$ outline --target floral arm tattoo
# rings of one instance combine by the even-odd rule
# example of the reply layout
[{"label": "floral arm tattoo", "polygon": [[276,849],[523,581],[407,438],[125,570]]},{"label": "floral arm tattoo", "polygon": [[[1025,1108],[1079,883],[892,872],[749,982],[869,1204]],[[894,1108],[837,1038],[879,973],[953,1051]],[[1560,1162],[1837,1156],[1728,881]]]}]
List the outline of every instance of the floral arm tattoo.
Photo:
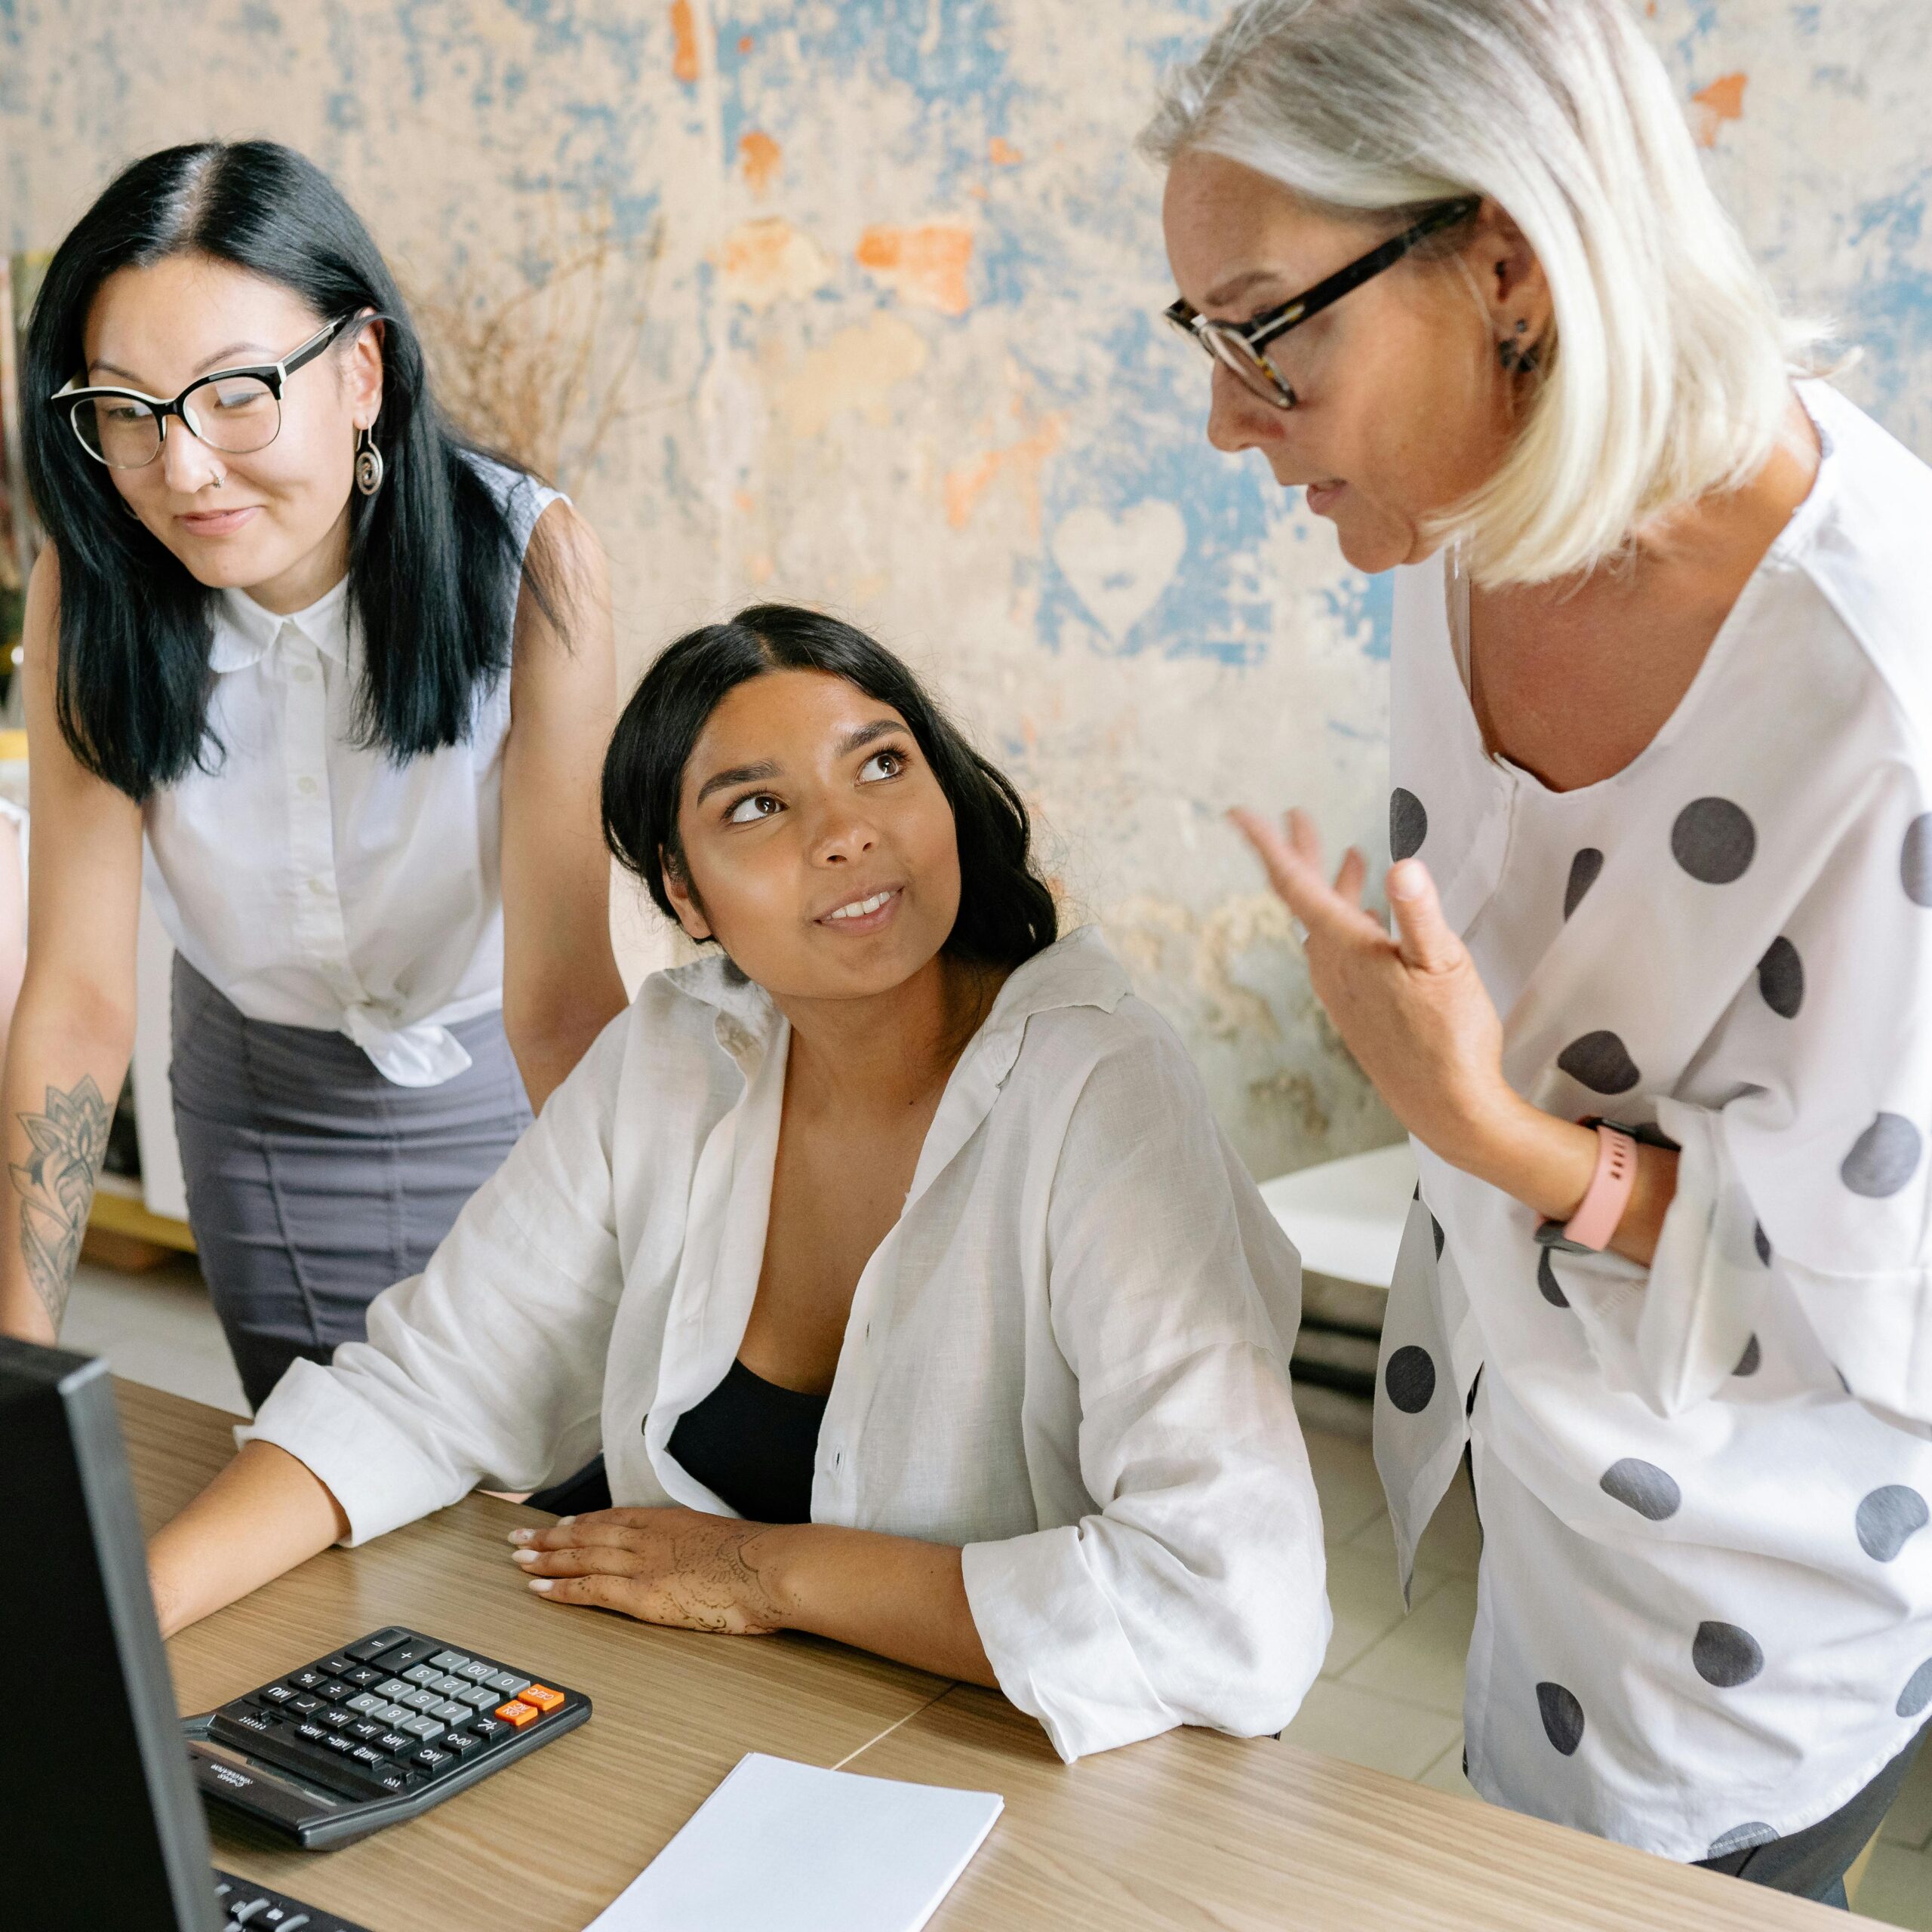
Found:
[{"label": "floral arm tattoo", "polygon": [[48,1087],[45,1112],[18,1116],[32,1146],[29,1160],[11,1165],[12,1183],[20,1199],[20,1250],[31,1281],[57,1332],[66,1304],[109,1137],[111,1112],[93,1078],[88,1075],[69,1092]]}]

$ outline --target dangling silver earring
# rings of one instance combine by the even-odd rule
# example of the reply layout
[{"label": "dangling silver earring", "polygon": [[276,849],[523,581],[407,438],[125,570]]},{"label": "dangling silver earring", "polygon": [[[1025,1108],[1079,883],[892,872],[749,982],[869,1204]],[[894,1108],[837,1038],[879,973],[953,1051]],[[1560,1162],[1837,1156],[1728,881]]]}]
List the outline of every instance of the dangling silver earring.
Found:
[{"label": "dangling silver earring", "polygon": [[358,489],[366,497],[373,497],[382,488],[385,470],[384,461],[369,427],[358,430],[355,464],[355,479]]}]

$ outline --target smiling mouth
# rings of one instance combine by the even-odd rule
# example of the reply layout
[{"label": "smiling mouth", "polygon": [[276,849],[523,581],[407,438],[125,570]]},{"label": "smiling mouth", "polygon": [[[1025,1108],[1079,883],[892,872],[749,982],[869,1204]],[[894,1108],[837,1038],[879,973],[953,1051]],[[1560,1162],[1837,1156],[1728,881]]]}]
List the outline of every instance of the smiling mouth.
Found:
[{"label": "smiling mouth", "polygon": [[854,900],[819,918],[816,923],[847,932],[871,931],[884,924],[895,909],[903,888],[891,887]]},{"label": "smiling mouth", "polygon": [[257,506],[241,506],[222,509],[183,513],[178,520],[197,532],[221,531],[235,528],[253,515]]}]

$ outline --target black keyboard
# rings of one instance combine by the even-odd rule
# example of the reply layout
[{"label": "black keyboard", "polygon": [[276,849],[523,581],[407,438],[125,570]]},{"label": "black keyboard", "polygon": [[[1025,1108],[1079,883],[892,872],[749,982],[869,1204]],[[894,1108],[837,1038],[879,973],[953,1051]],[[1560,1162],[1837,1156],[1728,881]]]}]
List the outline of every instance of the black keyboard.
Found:
[{"label": "black keyboard", "polygon": [[231,1874],[217,1870],[214,1874],[217,1903],[226,1913],[223,1932],[365,1932],[365,1929],[337,1916]]},{"label": "black keyboard", "polygon": [[334,1847],[417,1815],[589,1719],[589,1699],[438,1638],[398,1626],[384,1629],[185,1723],[197,1785],[205,1798],[314,1850]]}]

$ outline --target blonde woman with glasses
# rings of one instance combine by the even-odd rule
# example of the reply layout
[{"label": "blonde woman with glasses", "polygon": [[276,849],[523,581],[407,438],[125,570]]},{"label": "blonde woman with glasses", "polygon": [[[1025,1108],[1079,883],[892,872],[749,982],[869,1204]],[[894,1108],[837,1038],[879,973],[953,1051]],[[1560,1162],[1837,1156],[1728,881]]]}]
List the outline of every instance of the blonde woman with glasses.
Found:
[{"label": "blonde woman with glasses", "polygon": [[1468,1447],[1485,1540],[1465,1706],[1468,1776],[1491,1801],[1830,1903],[1904,1777],[1932,1697],[1932,598],[1923,564],[1932,473],[1826,382],[1792,376],[1798,340],[1706,183],[1672,88],[1620,0],[1250,0],[1174,83],[1145,143],[1166,169],[1165,232],[1180,297],[1169,318],[1214,359],[1210,440],[1229,454],[1258,451],[1364,571],[1395,571],[1389,932],[1364,904],[1366,862],[1351,851],[1331,882],[1308,817],[1240,823],[1306,933],[1308,968],[1327,1011],[1415,1142],[1423,1177],[1387,1312],[1377,1445],[1404,1565]]}]

